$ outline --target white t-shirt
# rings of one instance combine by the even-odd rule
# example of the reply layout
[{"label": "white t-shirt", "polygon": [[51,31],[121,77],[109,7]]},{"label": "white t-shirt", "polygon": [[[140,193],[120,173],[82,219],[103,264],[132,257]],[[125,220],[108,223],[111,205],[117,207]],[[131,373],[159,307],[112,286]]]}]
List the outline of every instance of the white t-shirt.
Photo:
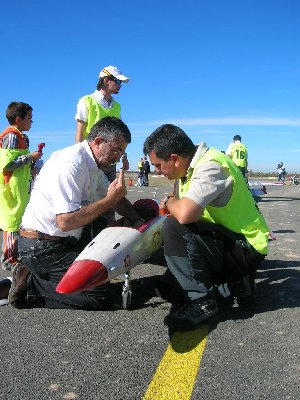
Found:
[{"label": "white t-shirt", "polygon": [[81,208],[82,206],[103,198],[106,196],[109,182],[103,171],[98,168],[88,143],[85,139],[84,141],[59,151],[53,153],[49,159],[44,165],[36,180],[30,199],[22,219],[21,228],[29,230],[36,230],[54,236],[73,236],[79,239],[83,228],[78,228],[71,231],[64,232],[58,228],[55,215],[75,211]]}]

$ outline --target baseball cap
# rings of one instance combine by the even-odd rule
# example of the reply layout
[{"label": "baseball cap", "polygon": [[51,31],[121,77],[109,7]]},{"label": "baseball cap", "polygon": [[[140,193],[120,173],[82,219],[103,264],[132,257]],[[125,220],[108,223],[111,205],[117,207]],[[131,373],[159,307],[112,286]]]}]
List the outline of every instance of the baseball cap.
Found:
[{"label": "baseball cap", "polygon": [[123,82],[127,83],[129,80],[129,78],[122,74],[122,72],[115,66],[107,66],[102,69],[99,74],[99,78],[101,78],[107,76],[111,76],[111,75],[117,79],[118,79]]}]

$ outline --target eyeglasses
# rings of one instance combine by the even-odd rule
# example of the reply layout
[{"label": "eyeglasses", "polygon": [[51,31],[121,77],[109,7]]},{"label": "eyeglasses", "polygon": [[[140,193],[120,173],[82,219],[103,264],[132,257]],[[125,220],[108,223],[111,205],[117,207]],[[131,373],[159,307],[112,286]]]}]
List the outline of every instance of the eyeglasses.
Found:
[{"label": "eyeglasses", "polygon": [[110,147],[112,151],[115,155],[122,156],[125,152],[126,151],[118,147],[114,147],[108,142],[104,142],[107,143],[109,147]]}]

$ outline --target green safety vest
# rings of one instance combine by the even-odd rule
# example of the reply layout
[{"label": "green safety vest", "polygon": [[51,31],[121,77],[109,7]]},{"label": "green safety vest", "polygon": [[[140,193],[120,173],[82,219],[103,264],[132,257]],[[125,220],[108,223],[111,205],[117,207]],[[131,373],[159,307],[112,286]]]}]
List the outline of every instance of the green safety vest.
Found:
[{"label": "green safety vest", "polygon": [[0,148],[0,211],[0,227],[3,231],[10,232],[14,232],[18,231],[24,211],[29,201],[29,182],[30,178],[31,164],[29,163],[12,171],[11,175],[8,181],[3,172],[6,165],[15,159],[19,156],[29,154],[29,149],[4,149]]},{"label": "green safety vest", "polygon": [[242,167],[246,167],[247,165],[247,148],[244,144],[240,143],[233,143],[232,147],[231,156],[232,160],[237,166]]},{"label": "green safety vest", "polygon": [[269,233],[269,229],[263,216],[258,209],[252,195],[246,185],[243,177],[240,173],[236,165],[225,155],[214,148],[211,148],[197,161],[194,169],[190,168],[188,169],[186,182],[179,181],[179,197],[183,198],[187,191],[193,178],[194,171],[203,163],[211,161],[215,161],[228,170],[234,182],[232,194],[227,204],[222,207],[215,207],[208,205],[205,209],[201,218],[209,222],[219,224],[236,233],[242,234],[257,251],[262,254],[267,254],[267,249]]},{"label": "green safety vest", "polygon": [[120,118],[121,112],[121,107],[119,103],[114,100],[112,107],[109,109],[104,108],[102,105],[97,102],[93,96],[89,95],[84,96],[84,100],[88,113],[88,118],[85,130],[83,139],[87,139],[86,138],[94,124],[103,118],[109,116]]}]

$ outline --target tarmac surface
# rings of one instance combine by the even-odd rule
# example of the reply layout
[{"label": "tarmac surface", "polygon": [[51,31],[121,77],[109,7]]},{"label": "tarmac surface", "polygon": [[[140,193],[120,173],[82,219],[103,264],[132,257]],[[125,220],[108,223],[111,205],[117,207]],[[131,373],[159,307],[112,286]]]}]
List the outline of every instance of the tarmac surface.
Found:
[{"label": "tarmac surface", "polygon": [[[218,323],[203,327],[203,333],[206,338],[201,355],[201,366],[196,368],[195,379],[188,374],[182,383],[179,373],[184,368],[180,362],[186,352],[173,344],[173,350],[177,355],[171,376],[166,376],[167,384],[162,395],[154,391],[144,396],[167,349],[174,337],[164,325],[163,321],[170,308],[170,304],[157,297],[153,289],[157,277],[165,271],[164,261],[160,254],[132,270],[133,301],[130,310],[94,312],[67,310],[32,309],[18,310],[8,306],[0,307],[1,359],[0,370],[0,399],[11,400],[54,400],[58,399],[103,400],[175,399],[212,400],[300,399],[300,348],[300,186],[267,187],[268,193],[259,200],[258,205],[277,239],[270,242],[269,254],[257,274],[257,292],[255,304],[249,308],[233,307],[225,301],[219,303],[220,318]],[[155,187],[142,188],[128,187],[128,197],[131,201],[140,198],[153,197]],[[121,305],[122,277],[113,283],[115,302]],[[186,351],[197,346],[195,338],[198,331],[188,337],[182,336]],[[172,187],[158,187],[157,199],[170,192]],[[180,387],[190,384],[191,391],[180,391]],[[0,270],[0,277],[12,275]]]}]

